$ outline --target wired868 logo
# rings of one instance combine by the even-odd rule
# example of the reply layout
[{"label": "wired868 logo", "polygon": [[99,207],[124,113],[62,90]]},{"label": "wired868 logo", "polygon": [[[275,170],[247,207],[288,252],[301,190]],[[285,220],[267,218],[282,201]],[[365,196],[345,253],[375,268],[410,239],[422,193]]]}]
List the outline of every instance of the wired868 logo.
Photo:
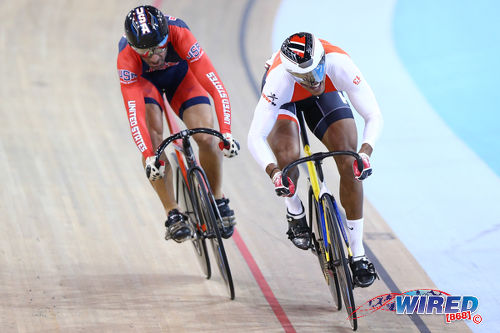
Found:
[{"label": "wired868 logo", "polygon": [[449,323],[460,320],[471,320],[477,324],[481,323],[482,317],[478,314],[474,314],[477,310],[480,302],[476,296],[454,296],[442,291],[430,289],[419,289],[417,290],[412,290],[401,293],[393,293],[381,295],[374,298],[357,308],[356,312],[358,316],[358,318],[380,310],[395,312],[397,314],[425,314],[444,315],[445,322]]}]

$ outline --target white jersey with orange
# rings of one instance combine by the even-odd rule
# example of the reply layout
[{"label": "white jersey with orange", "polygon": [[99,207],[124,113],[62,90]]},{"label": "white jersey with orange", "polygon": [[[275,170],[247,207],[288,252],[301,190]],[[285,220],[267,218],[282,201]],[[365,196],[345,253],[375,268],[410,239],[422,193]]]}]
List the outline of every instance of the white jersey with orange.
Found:
[{"label": "white jersey with orange", "polygon": [[[248,148],[263,170],[271,163],[277,162],[266,140],[276,121],[282,105],[286,103],[299,101],[313,96],[295,81],[291,74],[287,72],[281,62],[278,51],[265,63],[269,68],[260,99],[255,110],[248,136]],[[381,112],[372,90],[357,67],[345,51],[321,39],[326,54],[325,59],[326,72],[325,83],[325,93],[336,91],[342,91],[346,93],[353,107],[362,117],[365,123],[362,142],[374,147],[381,130],[383,122]]]}]

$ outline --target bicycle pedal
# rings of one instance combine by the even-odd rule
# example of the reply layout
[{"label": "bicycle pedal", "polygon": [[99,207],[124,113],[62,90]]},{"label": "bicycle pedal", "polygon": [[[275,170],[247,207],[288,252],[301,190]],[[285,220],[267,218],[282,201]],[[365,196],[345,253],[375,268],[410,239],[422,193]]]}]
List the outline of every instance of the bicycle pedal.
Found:
[{"label": "bicycle pedal", "polygon": [[196,231],[192,233],[191,238],[193,240],[198,240],[202,238],[201,234],[199,233],[201,232]]}]

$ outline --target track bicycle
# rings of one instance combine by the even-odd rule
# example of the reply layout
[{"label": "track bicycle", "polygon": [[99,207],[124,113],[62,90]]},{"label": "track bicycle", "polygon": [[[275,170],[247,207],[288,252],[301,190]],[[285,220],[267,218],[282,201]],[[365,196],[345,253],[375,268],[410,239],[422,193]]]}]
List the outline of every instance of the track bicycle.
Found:
[{"label": "track bicycle", "polygon": [[210,241],[217,265],[227,288],[231,301],[235,298],[234,286],[230,269],[220,232],[219,227],[223,225],[221,216],[205,173],[199,164],[193,151],[190,139],[192,135],[199,133],[209,134],[220,138],[226,146],[228,143],[220,132],[209,128],[195,128],[182,130],[165,139],[156,150],[156,157],[157,163],[162,153],[170,143],[174,142],[175,153],[172,153],[175,164],[176,185],[175,187],[176,199],[181,209],[188,217],[189,222],[194,230],[192,241],[197,257],[203,272],[208,280],[211,276],[211,266],[206,243],[206,239]]},{"label": "track bicycle", "polygon": [[353,330],[357,330],[357,318],[353,292],[353,282],[349,264],[353,258],[346,232],[345,225],[334,197],[325,185],[322,167],[322,160],[330,156],[349,155],[355,158],[361,171],[363,170],[363,161],[357,153],[348,151],[343,151],[311,153],[302,111],[298,115],[300,130],[305,157],[299,159],[286,166],[282,171],[283,186],[289,185],[287,176],[290,170],[296,166],[305,163],[307,164],[309,185],[308,202],[308,224],[311,234],[311,250],[317,257],[325,279],[338,310],[341,310],[343,301]]}]

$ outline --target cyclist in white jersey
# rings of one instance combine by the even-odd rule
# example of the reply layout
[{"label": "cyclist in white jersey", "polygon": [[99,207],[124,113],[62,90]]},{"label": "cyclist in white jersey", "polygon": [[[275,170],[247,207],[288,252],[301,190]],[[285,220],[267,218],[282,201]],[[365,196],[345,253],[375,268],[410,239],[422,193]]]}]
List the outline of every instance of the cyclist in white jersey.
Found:
[{"label": "cyclist in white jersey", "polygon": [[303,205],[295,190],[299,174],[297,167],[291,170],[289,179],[290,185],[286,188],[282,182],[281,168],[300,157],[299,127],[297,117],[297,110],[302,110],[308,127],[329,151],[356,151],[358,146],[357,130],[351,109],[342,92],[346,93],[355,110],[361,115],[365,122],[362,143],[358,152],[362,157],[365,169],[360,173],[351,156],[335,157],[340,176],[340,200],[346,212],[349,236],[353,254],[351,265],[356,286],[369,287],[377,276],[373,265],[366,256],[362,241],[363,231],[363,190],[362,181],[371,174],[372,170],[369,160],[383,124],[382,115],[372,90],[359,70],[345,51],[307,32],[300,32],[292,35],[284,41],[279,52],[274,53],[270,60],[266,61],[266,72],[263,79],[261,96],[256,108],[248,136],[248,147],[254,158],[272,179],[277,195],[285,197],[285,202],[287,207],[288,235],[294,245],[302,249],[308,249],[310,245],[310,238]]}]

